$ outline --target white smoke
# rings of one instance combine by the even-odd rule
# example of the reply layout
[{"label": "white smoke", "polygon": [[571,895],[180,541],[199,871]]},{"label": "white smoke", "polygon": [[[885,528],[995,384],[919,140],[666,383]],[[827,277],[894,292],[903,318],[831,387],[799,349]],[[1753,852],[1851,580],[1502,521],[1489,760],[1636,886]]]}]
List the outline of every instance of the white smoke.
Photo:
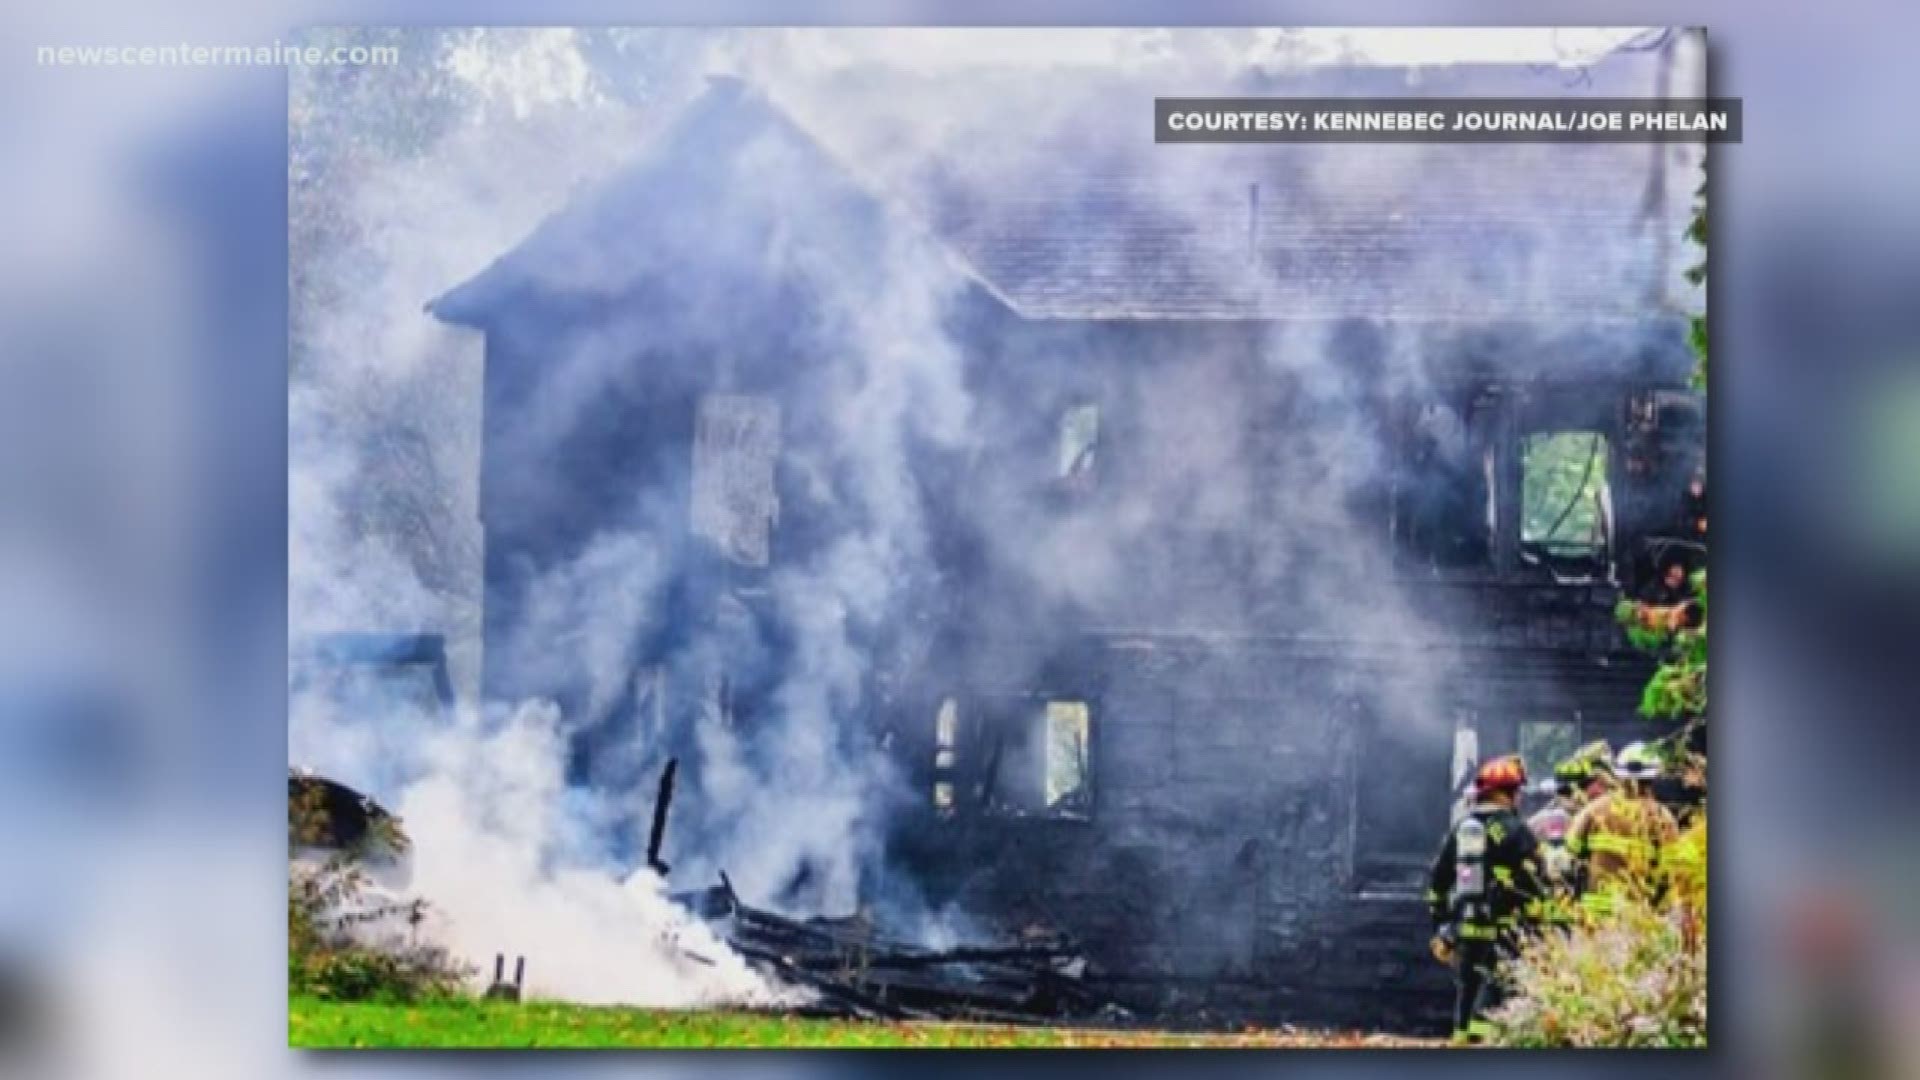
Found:
[{"label": "white smoke", "polygon": [[[441,70],[432,99],[454,113],[426,146],[398,140],[369,155],[379,131],[407,132],[434,116],[380,88],[295,87],[295,363],[290,406],[290,626],[294,640],[333,630],[445,632],[457,686],[472,686],[480,581],[477,506],[479,361],[470,335],[434,324],[419,305],[517,241],[581,179],[603,173],[645,144],[644,134],[699,84],[659,91],[666,102],[631,108],[582,78],[580,33],[459,32],[433,43]],[[765,1002],[792,991],[770,988],[665,894],[657,876],[608,855],[639,809],[634,793],[568,785],[569,735],[592,727],[648,673],[636,669],[635,644],[660,623],[674,565],[660,544],[685,509],[638,489],[624,523],[538,573],[510,634],[518,663],[586,674],[587,696],[566,716],[551,702],[463,704],[450,725],[397,693],[369,708],[364,694],[348,709],[316,692],[291,702],[292,762],[372,792],[400,815],[414,841],[412,890],[434,906],[426,932],[471,964],[501,953],[528,956],[530,992],[582,1000],[672,1006]],[[834,297],[819,318],[844,322],[864,345],[830,373],[839,455],[796,460],[861,522],[804,566],[781,567],[768,587],[799,642],[751,750],[723,723],[698,726],[700,803],[676,808],[675,834],[701,838],[675,859],[677,880],[706,885],[724,869],[748,897],[766,898],[804,869],[820,908],[850,911],[875,854],[874,809],[897,797],[886,760],[837,736],[841,719],[859,706],[870,658],[851,634],[897,616],[901,591],[928,560],[904,443],[911,437],[951,446],[967,437],[969,420],[958,355],[935,327],[950,281],[922,239],[896,238],[873,274],[883,289]],[[504,437],[545,461],[632,360],[627,344],[637,326],[619,321],[555,344],[546,375]],[[690,640],[661,666],[717,672],[726,653],[751,644],[723,627]],[[600,746],[594,764],[657,762],[656,730],[642,722],[623,744]],[[797,274],[828,274],[805,243],[768,253]],[[780,177],[791,148],[769,144],[741,167]],[[345,175],[337,187],[301,183],[301,163]],[[780,182],[755,185],[769,200],[802,198]]]},{"label": "white smoke", "polygon": [[[710,63],[736,70],[800,116],[857,181],[906,182],[931,149],[835,120],[867,57],[1007,60],[996,38],[785,30],[712,40],[669,33],[462,32],[444,39],[435,101],[451,115],[389,116],[343,117],[361,105],[400,109],[404,89],[295,87],[296,152],[306,118],[327,183],[295,183],[296,355],[291,412],[291,630],[434,630],[450,634],[458,684],[471,685],[482,579],[478,538],[479,364],[470,336],[435,325],[419,307],[521,240],[581,179],[608,175],[702,87],[697,77]],[[782,467],[840,523],[805,561],[777,562],[765,579],[768,607],[793,641],[751,737],[722,722],[695,725],[699,800],[674,810],[677,879],[703,885],[724,869],[751,899],[770,898],[805,873],[812,907],[847,912],[879,858],[878,814],[909,796],[884,753],[847,735],[876,662],[870,631],[904,626],[934,561],[911,459],[917,445],[963,454],[991,446],[1017,422],[969,394],[962,357],[941,324],[958,281],[951,258],[913,228],[886,229],[881,251],[818,245],[825,179],[777,140],[748,147],[728,179],[747,219],[780,222],[770,237],[725,223],[697,239],[716,261],[819,285],[812,316],[850,347],[810,372],[809,401],[828,429],[784,447]],[[677,565],[662,539],[681,526],[687,508],[637,484],[630,503],[571,555],[537,568],[507,640],[513,665],[537,683],[541,666],[587,678],[582,701],[466,704],[449,726],[350,716],[296,701],[291,742],[298,760],[390,800],[415,840],[415,887],[440,910],[433,930],[466,960],[526,954],[534,992],[583,1000],[686,1006],[767,999],[773,992],[664,896],[659,880],[608,853],[632,842],[637,792],[569,785],[570,736],[591,731],[645,680],[677,674],[708,687],[728,665],[764,647],[748,614],[728,610],[637,670],[639,644],[663,629]],[[1281,440],[1281,464],[1254,461],[1241,437],[1272,406],[1355,419],[1364,410],[1320,323],[1275,332],[1255,356],[1287,390],[1272,402],[1241,398],[1232,341],[1166,366],[1135,439],[1178,450],[1150,463],[1097,512],[980,522],[999,562],[1024,569],[1038,601],[1089,604],[1126,593],[1136,551],[1166,542],[1169,521],[1196,532],[1270,520],[1277,535],[1231,591],[1193,605],[1209,630],[1234,631],[1259,622],[1246,607],[1288,589],[1287,603],[1381,638],[1402,636],[1416,620],[1383,572],[1378,537],[1360,538],[1345,498],[1351,479],[1382,467],[1376,436],[1354,423],[1314,424]],[[1129,32],[1060,37],[1015,80],[983,84],[964,102],[939,80],[896,70],[895,89],[930,96],[931,106],[897,113],[942,120],[905,136],[946,145],[932,158],[1018,178],[1030,161],[951,153],[1007,120],[1009,100],[1055,111],[1020,115],[1042,131],[1070,109],[1051,89],[1113,61],[1181,76],[1249,64],[1286,67],[1353,42],[1257,34]],[[537,501],[571,434],[612,393],[630,390],[648,320],[636,311],[547,344],[539,380],[489,436],[498,454],[528,462],[524,497]],[[691,315],[723,347],[745,318],[722,288],[678,281]],[[1372,692],[1390,719],[1425,723],[1433,672],[1410,670]],[[581,258],[556,260],[568,286],[612,295],[622,286],[596,237],[581,237]],[[595,747],[595,764],[632,771],[659,758],[662,733],[644,715],[622,742]],[[583,60],[591,45],[664,76],[631,101]],[[648,223],[673,243],[682,224],[657,208]],[[1067,371],[1081,357],[1029,358]],[[328,122],[356,134],[328,142]],[[949,911],[921,928],[937,938]],[[1211,159],[1195,154],[1194,186]]]},{"label": "white smoke", "polygon": [[[516,241],[578,181],[626,155],[649,119],[609,101],[585,81],[581,38],[572,31],[466,32],[415,37],[410,61],[433,72],[426,90],[368,82],[346,89],[296,83],[293,97],[295,345],[290,404],[290,632],[294,642],[335,629],[446,633],[456,685],[473,687],[480,579],[476,493],[480,367],[472,336],[434,323],[420,304]],[[599,845],[610,810],[566,784],[565,721],[550,702],[483,707],[463,702],[449,722],[398,693],[356,713],[316,692],[292,701],[289,736],[291,761],[373,793],[400,815],[413,842],[409,892],[429,900],[431,919],[418,931],[476,969],[497,953],[527,957],[529,995],[667,1007],[767,1003],[785,999],[668,896],[656,874],[610,865]],[[619,694],[634,626],[649,618],[659,571],[642,534],[608,536],[540,590],[522,632],[542,637],[555,660],[596,672],[595,700]],[[437,119],[443,130],[428,142],[413,141],[419,126]],[[302,167],[325,169],[325,182],[303,182]]]},{"label": "white smoke", "polygon": [[527,995],[672,1008],[785,1001],[701,922],[666,897],[664,881],[645,868],[619,879],[589,857],[592,814],[564,782],[565,730],[555,707],[538,703],[521,706],[497,724],[482,724],[470,710],[454,725],[422,739],[424,775],[401,793],[397,809],[410,834],[419,838],[412,857],[414,890],[430,899],[437,914],[431,927],[457,956],[476,958],[499,954],[528,957]]}]

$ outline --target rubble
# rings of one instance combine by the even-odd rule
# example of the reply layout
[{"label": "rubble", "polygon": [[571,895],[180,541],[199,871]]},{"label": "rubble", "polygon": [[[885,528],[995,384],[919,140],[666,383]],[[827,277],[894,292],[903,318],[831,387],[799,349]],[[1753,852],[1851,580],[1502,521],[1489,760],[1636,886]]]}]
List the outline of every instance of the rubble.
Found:
[{"label": "rubble", "polygon": [[[771,980],[809,990],[813,999],[800,1011],[809,1015],[895,1020],[940,1018],[1019,1023],[1096,1019],[1109,1023],[1130,1019],[1124,1010],[1093,993],[1085,983],[1089,962],[1065,936],[1037,937],[1012,945],[974,945],[933,951],[877,932],[868,916],[794,918],[745,903],[723,871],[717,886],[672,894],[672,898],[714,929],[718,936]],[[669,865],[660,857],[673,793],[678,759],[668,759],[659,779],[646,858],[649,866],[664,879]],[[711,959],[687,952],[695,962],[711,963]]]},{"label": "rubble", "polygon": [[674,898],[709,924],[731,947],[770,977],[814,992],[814,999],[801,1013],[889,1020],[936,1019],[1013,1023],[1055,1023],[1078,1020],[1116,1023],[1132,1017],[1087,986],[1087,959],[1063,936],[1009,945],[974,945],[932,951],[877,932],[867,917],[795,919],[743,902],[724,873],[717,887],[674,894]]}]

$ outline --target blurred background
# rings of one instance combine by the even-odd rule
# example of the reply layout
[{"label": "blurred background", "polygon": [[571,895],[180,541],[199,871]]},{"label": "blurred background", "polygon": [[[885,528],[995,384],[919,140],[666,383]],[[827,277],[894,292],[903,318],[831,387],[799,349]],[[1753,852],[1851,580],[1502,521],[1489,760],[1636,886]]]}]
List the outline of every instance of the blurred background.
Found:
[{"label": "blurred background", "polygon": [[[896,1064],[895,1059],[785,1056],[414,1057],[294,1055],[285,1046],[283,943],[287,535],[286,70],[273,67],[59,67],[35,63],[39,45],[272,44],[316,24],[563,24],[1537,24],[1542,9],[1523,3],[1260,4],[1177,0],[1107,3],[354,3],[81,3],[0,14],[0,21],[0,580],[0,1074],[75,1076],[426,1075],[457,1071],[832,1074]],[[1721,815],[1714,872],[1716,1051],[1699,1058],[1408,1057],[954,1058],[913,1062],[931,1069],[1260,1071],[1596,1074],[1621,1068],[1765,1077],[1920,1076],[1920,845],[1914,845],[1920,747],[1920,386],[1920,72],[1911,61],[1920,15],[1911,5],[1838,0],[1817,7],[1749,3],[1562,3],[1551,14],[1566,25],[1702,24],[1710,28],[1714,92],[1746,99],[1746,142],[1712,151],[1713,521],[1723,617],[1715,667]]]}]

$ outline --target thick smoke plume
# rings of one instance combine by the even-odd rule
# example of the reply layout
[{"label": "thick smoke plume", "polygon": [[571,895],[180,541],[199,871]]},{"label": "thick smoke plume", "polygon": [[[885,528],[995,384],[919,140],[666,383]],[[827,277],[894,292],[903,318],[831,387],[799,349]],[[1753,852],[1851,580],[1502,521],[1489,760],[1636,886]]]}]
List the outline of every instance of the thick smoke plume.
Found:
[{"label": "thick smoke plume", "polygon": [[[292,632],[430,630],[446,634],[463,703],[448,722],[390,703],[353,716],[322,700],[293,702],[293,761],[366,788],[401,813],[416,844],[414,887],[441,909],[440,934],[467,958],[525,952],[536,991],[578,999],[682,1006],[767,999],[773,992],[671,902],[640,857],[656,771],[669,755],[690,762],[671,828],[675,886],[708,885],[724,870],[746,897],[814,915],[877,905],[930,940],[969,928],[964,912],[929,911],[911,883],[887,872],[885,825],[891,812],[918,800],[872,723],[877,672],[959,681],[928,632],[952,594],[919,464],[989,455],[1029,435],[1006,393],[982,394],[949,319],[973,279],[928,224],[975,209],[942,201],[947,190],[1017,190],[1074,151],[1074,116],[1112,80],[1048,62],[968,83],[963,97],[902,64],[932,47],[925,35],[514,32],[407,35],[432,64],[405,75],[308,76],[294,86],[294,363],[291,414]],[[1379,487],[1392,466],[1370,412],[1385,391],[1418,385],[1431,341],[1329,318],[1274,328],[1256,354],[1273,396],[1255,400],[1228,343],[1110,387],[1118,396],[1156,394],[1140,443],[1164,450],[1132,475],[1125,491],[1064,517],[1009,497],[968,527],[996,563],[1021,569],[1019,595],[970,598],[1042,645],[1088,611],[1125,619],[1139,565],[1205,561],[1205,552],[1170,546],[1267,520],[1277,533],[1254,560],[1195,582],[1178,609],[1131,613],[1167,626],[1232,636],[1289,611],[1296,625],[1386,640],[1417,634],[1419,620],[1392,583],[1381,538],[1355,523],[1353,494]],[[527,236],[551,208],[594,194],[623,163],[664,147],[689,160],[696,180],[604,211],[646,237],[651,256],[608,256],[603,236],[550,233],[535,271],[552,290],[613,298],[657,277],[674,318],[620,310],[548,343],[511,417],[486,418],[493,451],[515,465],[495,479],[528,517],[600,522],[589,537],[517,577],[517,601],[488,666],[520,685],[578,686],[562,700],[476,701],[482,572],[478,508],[480,356],[473,334],[436,324],[419,307]],[[772,338],[805,359],[780,415],[785,492],[834,525],[767,570],[760,602],[692,620],[678,604],[694,562],[684,541],[689,447],[643,431],[606,433],[609,406],[710,360],[724,394],[740,343]],[[1123,57],[1136,90],[1160,74],[1190,92],[1198,71],[1286,71],[1325,51],[1317,39],[1205,33],[1089,36],[1079,41],[1102,66]],[[724,151],[672,121],[716,69],[734,74],[807,125],[808,138],[779,130]],[[1194,154],[1189,168],[1159,176],[1171,230],[1222,243],[1211,175],[1224,155]],[[1058,353],[1002,358],[1022,402],[1069,399],[1098,344],[1063,338]],[[1371,694],[1386,723],[1441,725],[1424,693],[1441,673],[1408,669]],[[1312,419],[1256,457],[1240,436],[1272,414]],[[868,107],[888,96],[939,103],[892,116],[940,116],[934,127],[895,128]],[[592,474],[633,467],[621,495],[583,509],[568,492],[619,489]],[[1517,244],[1509,272],[1518,283],[1561,254]],[[984,138],[1014,114],[1035,134],[1023,150]],[[1042,648],[994,673],[1001,685],[1020,685],[1045,659]],[[790,326],[755,323],[796,293],[808,314]],[[762,704],[749,724],[727,714],[738,681]],[[885,207],[881,226],[853,211],[846,184]],[[1349,179],[1307,170],[1301,192],[1338,192]],[[634,460],[598,461],[593,448],[620,445]]]}]

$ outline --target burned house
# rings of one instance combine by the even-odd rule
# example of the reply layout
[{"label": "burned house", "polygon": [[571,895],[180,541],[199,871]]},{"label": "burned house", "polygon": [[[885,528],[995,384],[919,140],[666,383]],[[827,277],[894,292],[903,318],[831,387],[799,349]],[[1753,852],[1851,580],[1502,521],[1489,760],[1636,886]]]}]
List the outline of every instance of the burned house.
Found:
[{"label": "burned house", "polygon": [[[554,699],[572,718],[575,780],[632,787],[640,815],[660,760],[683,760],[675,875],[710,849],[747,850],[755,840],[729,819],[781,785],[864,797],[846,821],[874,846],[851,885],[857,903],[955,913],[1006,934],[1065,933],[1083,946],[1104,993],[1165,1020],[1314,1020],[1416,1028],[1445,1012],[1444,971],[1426,957],[1422,880],[1462,769],[1473,756],[1518,749],[1538,768],[1588,739],[1642,737],[1635,706],[1650,667],[1617,630],[1612,607],[1657,572],[1705,438],[1679,286],[1699,149],[1627,145],[1154,147],[1146,98],[1107,123],[1066,123],[1046,154],[986,145],[924,158],[881,135],[826,134],[751,85],[722,79],[689,106],[627,170],[578,198],[480,274],[430,304],[434,317],[484,332],[485,694]],[[1426,76],[1421,93],[1646,95],[1668,84],[1667,56],[1614,56],[1571,82],[1552,72],[1478,69]],[[757,888],[775,906],[804,912],[845,898],[811,848]],[[1345,94],[1406,92],[1408,73],[1376,68],[1337,84]],[[1243,82],[1243,93],[1313,93],[1336,75],[1309,86]],[[801,738],[826,749],[796,766],[776,744]],[[716,806],[724,769],[757,777]],[[740,749],[719,761],[708,732],[724,730]]]}]

